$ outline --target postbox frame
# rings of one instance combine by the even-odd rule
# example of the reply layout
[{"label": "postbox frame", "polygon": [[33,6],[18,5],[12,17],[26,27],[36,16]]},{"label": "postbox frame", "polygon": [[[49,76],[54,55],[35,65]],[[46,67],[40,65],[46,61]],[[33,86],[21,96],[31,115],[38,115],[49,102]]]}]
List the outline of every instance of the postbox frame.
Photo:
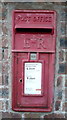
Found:
[{"label": "postbox frame", "polygon": [[[54,20],[55,18],[54,23],[54,44],[56,44],[56,12],[55,11],[43,10],[15,10],[13,11],[12,26],[13,26],[12,29],[12,53],[13,57],[12,62],[12,73],[14,73],[12,77],[13,78],[12,83],[12,109],[15,111],[21,111],[30,112],[28,111],[35,112],[50,112],[52,109],[52,105],[53,91],[53,84],[54,74],[54,70],[55,56],[55,51],[56,47],[53,51],[41,51],[40,52],[41,53],[45,52],[43,53],[48,54],[49,54],[49,68],[52,68],[48,71],[49,73],[49,77],[48,84],[47,89],[48,87],[48,92],[49,96],[48,97],[48,102],[47,100],[48,104],[47,108],[38,108],[34,107],[33,109],[29,107],[25,108],[19,107],[16,105],[16,97],[15,99],[16,95],[15,86],[17,86],[16,80],[14,80],[15,76],[16,75],[15,70],[17,67],[15,61],[15,53],[19,53],[20,51],[20,53],[25,52],[38,52],[40,51],[36,51],[26,51],[19,49],[21,50],[14,49],[15,41],[14,42],[15,36],[15,30],[17,27],[18,26],[15,27],[15,22],[14,24],[15,15],[14,17],[15,13],[19,13],[17,12],[22,13],[23,11],[23,13],[27,12],[25,13],[31,13],[29,12],[34,13],[47,13],[45,14],[50,13],[50,14],[53,13],[54,15]],[[52,73],[51,75],[51,71],[52,69]],[[33,62],[32,60],[31,62]],[[49,29],[49,26],[48,27]]]}]

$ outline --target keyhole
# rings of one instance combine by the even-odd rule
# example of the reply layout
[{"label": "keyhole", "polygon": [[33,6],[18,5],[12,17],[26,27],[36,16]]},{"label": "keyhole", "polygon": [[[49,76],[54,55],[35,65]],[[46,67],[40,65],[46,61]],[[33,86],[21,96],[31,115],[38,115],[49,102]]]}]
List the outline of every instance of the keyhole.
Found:
[{"label": "keyhole", "polygon": [[22,79],[20,79],[20,82],[22,82]]}]

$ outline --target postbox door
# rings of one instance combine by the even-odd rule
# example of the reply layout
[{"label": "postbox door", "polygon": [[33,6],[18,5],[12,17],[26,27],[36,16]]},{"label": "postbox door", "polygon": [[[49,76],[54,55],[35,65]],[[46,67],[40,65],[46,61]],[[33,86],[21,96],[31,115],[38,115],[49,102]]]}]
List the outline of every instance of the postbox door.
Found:
[{"label": "postbox door", "polygon": [[[17,83],[17,88],[15,88],[16,90],[15,89],[17,96],[16,103],[20,108],[20,106],[23,107],[44,107],[42,106],[47,107],[48,105],[48,86],[49,70],[49,55],[44,53],[36,53],[34,54],[38,54],[38,60],[29,60],[29,55],[32,53],[17,53],[15,56],[15,60],[17,68],[15,70],[15,75],[16,73],[15,79],[16,85]],[[25,77],[30,77],[32,78],[27,78],[27,81]],[[27,87],[28,91],[26,89],[25,87]],[[35,69],[37,70],[32,70],[33,69],[31,68]],[[39,75],[39,76],[36,75],[40,74]],[[29,70],[26,69],[28,68]],[[27,74],[28,76],[25,75]],[[39,84],[39,89],[38,87]],[[33,71],[33,75],[32,73]],[[33,82],[32,80],[33,78]],[[33,91],[32,89],[33,87]],[[29,90],[30,88],[30,92]],[[24,91],[26,90],[26,92]],[[32,64],[32,67],[31,66]],[[35,73],[36,72],[38,73]],[[25,83],[26,82],[28,83]],[[36,87],[35,86],[36,84]],[[35,90],[36,89],[36,92]]]}]

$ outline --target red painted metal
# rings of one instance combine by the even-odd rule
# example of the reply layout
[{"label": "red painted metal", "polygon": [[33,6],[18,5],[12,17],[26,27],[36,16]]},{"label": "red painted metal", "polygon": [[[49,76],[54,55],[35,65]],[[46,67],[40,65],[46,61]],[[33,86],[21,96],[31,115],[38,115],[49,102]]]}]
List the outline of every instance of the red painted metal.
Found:
[{"label": "red painted metal", "polygon": [[[12,84],[12,109],[16,111],[21,111],[46,112],[50,112],[52,109],[53,91],[53,87],[54,71],[54,67],[55,59],[54,61],[55,56],[55,52],[56,36],[56,13],[55,11],[41,10],[17,10],[13,11],[13,22],[12,27],[13,25],[12,32],[12,70],[12,79],[13,77]],[[30,95],[24,94],[24,88],[25,80],[24,76],[25,72],[24,66],[25,68],[25,63],[40,63],[42,64],[42,68],[41,87],[41,95],[37,94],[34,94],[33,96],[32,92]],[[30,58],[30,54],[32,53],[36,53],[36,60],[31,60]]]}]

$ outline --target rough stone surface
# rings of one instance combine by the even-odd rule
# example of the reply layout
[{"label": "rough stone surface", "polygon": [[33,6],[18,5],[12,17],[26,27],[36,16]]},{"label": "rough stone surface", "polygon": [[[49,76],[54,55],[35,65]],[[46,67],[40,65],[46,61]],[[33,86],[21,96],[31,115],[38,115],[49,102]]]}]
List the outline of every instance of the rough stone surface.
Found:
[{"label": "rough stone surface", "polygon": [[64,52],[62,49],[59,53],[59,62],[63,62],[64,60],[64,55],[65,57]]},{"label": "rough stone surface", "polygon": [[61,39],[60,37],[60,47],[67,48],[67,37],[64,38],[63,36]]},{"label": "rough stone surface", "polygon": [[[66,0],[58,0],[60,1],[56,0],[46,0],[48,1],[44,0],[32,0],[32,2],[62,2],[66,2]],[[31,0],[21,0],[23,1],[19,0],[1,0],[1,2],[22,2],[20,3],[25,2],[31,2]],[[65,4],[66,3],[64,3],[64,4]]]},{"label": "rough stone surface", "polygon": [[63,105],[62,110],[67,112],[67,102],[63,103]]},{"label": "rough stone surface", "polygon": [[58,99],[61,100],[62,98],[62,91],[59,91],[58,94]]},{"label": "rough stone surface", "polygon": [[55,105],[55,109],[56,111],[60,109],[60,105],[61,101],[56,101]]},{"label": "rough stone surface", "polygon": [[0,120],[2,120],[2,112],[0,112]]},{"label": "rough stone surface", "polygon": [[2,85],[8,85],[8,74],[2,74]]},{"label": "rough stone surface", "polygon": [[3,98],[8,98],[9,94],[8,88],[0,88],[0,97]]},{"label": "rough stone surface", "polygon": [[0,85],[2,85],[2,75],[0,73]]},{"label": "rough stone surface", "polygon": [[2,118],[9,118],[7,119],[12,118],[21,118],[21,114],[17,113],[6,112],[2,112]]},{"label": "rough stone surface", "polygon": [[62,81],[63,77],[61,76],[59,76],[57,80],[57,85],[58,87],[62,87]]},{"label": "rough stone surface", "polygon": [[[21,2],[17,0],[1,0],[2,3],[0,3],[0,111],[2,111],[2,117],[5,118],[13,118],[11,119],[15,118],[17,119],[17,118],[21,119],[31,118],[29,119],[34,118],[39,119],[43,118],[46,120],[46,118],[62,118],[67,117],[67,115],[65,117],[65,110],[67,114],[67,111],[67,75],[67,51],[66,53],[67,45],[67,39],[66,30],[67,12],[67,3],[61,2],[60,2],[61,0],[58,2],[55,1],[57,0],[52,0],[52,2],[49,2],[49,0],[47,0],[45,3],[44,0],[37,0],[30,2],[30,0],[25,0],[23,3],[23,0]],[[54,85],[54,89],[53,94],[54,92],[53,104],[53,108],[52,112],[48,113],[41,113],[22,112],[18,112],[12,111],[12,106],[11,102],[12,98],[11,96],[12,82],[11,63],[12,57],[11,51],[12,39],[12,11],[16,9],[34,9],[55,10],[57,13],[57,29],[56,44],[56,48],[55,65],[55,70]],[[65,100],[64,98],[65,95]]]},{"label": "rough stone surface", "polygon": [[2,59],[2,49],[0,49],[0,62]]},{"label": "rough stone surface", "polygon": [[61,73],[65,74],[66,73],[67,75],[67,64],[65,63],[61,63],[63,64],[59,64],[59,69],[58,73]]},{"label": "rough stone surface", "polygon": [[66,62],[67,60],[67,51],[66,53]]},{"label": "rough stone surface", "polygon": [[44,118],[65,118],[65,115],[63,114],[57,114],[51,113],[53,114],[45,115]]},{"label": "rough stone surface", "polygon": [[2,38],[2,48],[7,48],[8,46],[8,41],[7,36],[3,35]]},{"label": "rough stone surface", "polygon": [[65,101],[67,101],[67,86],[65,89]]},{"label": "rough stone surface", "polygon": [[33,113],[35,114],[29,113],[27,114],[26,112],[24,115],[25,118],[30,118],[28,119],[33,118],[38,118],[39,119],[41,115],[39,114]]},{"label": "rough stone surface", "polygon": [[67,23],[63,22],[61,24],[61,34],[64,35],[65,35],[66,30],[65,26],[66,28],[66,24]]},{"label": "rough stone surface", "polygon": [[65,87],[67,87],[67,75],[65,78]]}]

